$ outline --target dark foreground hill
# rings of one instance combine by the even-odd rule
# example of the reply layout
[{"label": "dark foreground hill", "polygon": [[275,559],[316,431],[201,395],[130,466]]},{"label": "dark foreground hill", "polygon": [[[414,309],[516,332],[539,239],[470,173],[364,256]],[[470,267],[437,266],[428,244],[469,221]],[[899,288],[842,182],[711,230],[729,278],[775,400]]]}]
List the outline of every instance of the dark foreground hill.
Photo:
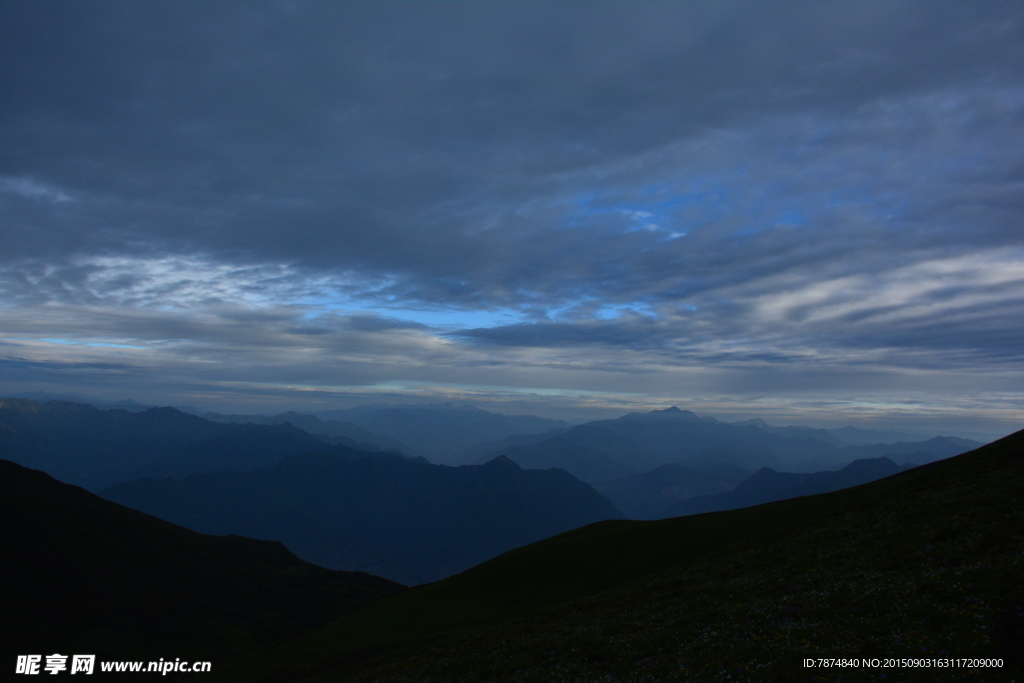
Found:
[{"label": "dark foreground hill", "polygon": [[[1021,681],[1024,666],[1024,431],[974,451],[858,487],[737,510],[649,522],[610,521],[593,525],[517,549],[449,579],[392,596],[271,651],[230,661],[216,680],[259,681],[436,681],[455,682],[644,681]],[[856,659],[858,667],[804,668],[805,658]],[[921,668],[897,668],[888,658],[926,659]],[[980,668],[974,658],[1001,663],[1001,668]]]},{"label": "dark foreground hill", "polygon": [[286,459],[272,468],[245,472],[224,471],[191,475],[182,481],[146,479],[116,485],[102,492],[106,498],[205,533],[234,534],[281,541],[303,559],[336,569],[358,569],[410,584],[433,581],[461,571],[515,547],[601,520],[623,517],[613,504],[586,485],[562,470],[523,470],[504,457],[478,466],[447,467],[385,454],[373,454],[338,446],[331,454],[307,454]]},{"label": "dark foreground hill", "polygon": [[60,483],[44,473],[0,460],[0,537],[4,558],[0,565],[0,583],[3,587],[0,608],[4,624],[3,667],[13,667],[15,654],[90,653],[102,659],[157,659],[161,657],[220,659],[233,652],[250,649],[303,631],[403,588],[399,585],[367,574],[332,571],[303,562],[278,543],[231,536],[217,537],[196,533],[97,497],[80,488]]},{"label": "dark foreground hill", "polygon": [[831,492],[881,479],[913,467],[913,463],[901,466],[886,458],[859,459],[837,471],[806,473],[778,472],[769,468],[762,468],[730,491],[714,494],[699,495],[679,503],[667,511],[665,518],[735,509],[802,496]]}]

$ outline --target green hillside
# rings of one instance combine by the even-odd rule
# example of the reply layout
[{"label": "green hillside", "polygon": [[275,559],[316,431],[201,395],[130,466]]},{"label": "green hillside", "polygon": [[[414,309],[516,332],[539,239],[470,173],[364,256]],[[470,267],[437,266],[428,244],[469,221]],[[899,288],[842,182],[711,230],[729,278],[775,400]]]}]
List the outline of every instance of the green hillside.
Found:
[{"label": "green hillside", "polygon": [[[1019,580],[1024,574],[1024,431],[975,451],[852,489],[726,512],[650,522],[603,522],[520,548],[449,579],[394,595],[270,652],[225,663],[220,670],[236,680],[421,681],[499,681],[936,680],[1021,680],[1024,602]],[[1000,670],[935,669],[803,669],[801,660],[820,657],[1002,657],[1005,666]]]}]

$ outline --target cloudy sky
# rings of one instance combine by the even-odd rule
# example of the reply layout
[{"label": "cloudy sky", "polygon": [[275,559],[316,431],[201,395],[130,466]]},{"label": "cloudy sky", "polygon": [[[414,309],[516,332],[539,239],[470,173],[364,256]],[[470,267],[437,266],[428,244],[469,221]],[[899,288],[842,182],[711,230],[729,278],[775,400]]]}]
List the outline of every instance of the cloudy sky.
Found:
[{"label": "cloudy sky", "polygon": [[872,424],[997,434],[1024,427],[1024,3],[1011,1],[517,2],[7,2],[0,3],[0,395],[42,390],[234,410],[327,409],[373,400],[458,400],[494,410],[579,418],[675,404],[705,414],[821,424]]}]

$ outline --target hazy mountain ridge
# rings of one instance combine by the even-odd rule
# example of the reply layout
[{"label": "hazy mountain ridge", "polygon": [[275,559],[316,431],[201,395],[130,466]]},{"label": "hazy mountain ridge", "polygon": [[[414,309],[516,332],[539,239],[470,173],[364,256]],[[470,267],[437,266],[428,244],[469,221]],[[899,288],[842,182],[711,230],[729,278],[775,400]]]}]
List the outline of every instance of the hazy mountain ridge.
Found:
[{"label": "hazy mountain ridge", "polygon": [[522,446],[533,445],[567,432],[572,428],[567,427],[534,434],[515,434],[499,439],[480,443],[469,447],[458,453],[448,464],[454,465],[471,464],[480,464],[505,453],[510,449]]},{"label": "hazy mountain ridge", "polygon": [[445,577],[515,547],[600,520],[623,517],[613,504],[582,482],[561,470],[524,470],[504,457],[479,466],[448,467],[338,447],[330,453],[293,456],[270,468],[245,472],[224,471],[191,475],[180,481],[146,479],[119,484],[101,492],[104,497],[199,531],[280,540],[299,556],[326,567],[363,570],[407,583],[421,583]]},{"label": "hazy mountain ridge", "polygon": [[655,468],[660,464],[660,460],[634,441],[605,428],[590,423],[574,427],[550,438],[533,444],[525,444],[505,449],[504,454],[523,467],[536,469],[561,468],[588,482],[601,481]]},{"label": "hazy mountain ridge", "polygon": [[288,422],[281,424],[247,424],[209,440],[188,444],[140,468],[133,474],[132,479],[144,477],[159,478],[165,477],[182,478],[193,473],[223,470],[245,471],[269,467],[292,455],[328,452],[336,448],[321,437],[314,436]]},{"label": "hazy mountain ridge", "polygon": [[644,446],[665,462],[673,462],[693,467],[712,462],[727,462],[742,468],[753,470],[763,466],[778,467],[796,471],[815,471],[839,464],[833,444],[807,436],[790,437],[768,432],[756,426],[739,427],[708,417],[699,417],[691,412],[672,407],[643,414],[630,414],[617,419],[593,423],[607,428],[629,438]]},{"label": "hazy mountain ridge", "polygon": [[610,500],[632,520],[652,520],[671,516],[670,511],[682,501],[704,494],[720,493],[732,490],[751,475],[750,471],[732,466],[723,466],[698,471],[671,462],[645,473],[618,478],[593,484],[594,488]]},{"label": "hazy mountain ridge", "polygon": [[287,422],[310,434],[339,437],[344,441],[335,440],[331,442],[341,445],[347,445],[364,450],[396,450],[412,456],[419,454],[408,445],[388,436],[372,432],[351,422],[343,422],[332,419],[322,419],[312,414],[289,412],[269,416],[265,415],[226,414],[211,412],[203,413],[202,417],[216,422],[244,424],[248,423],[259,424],[283,424]]},{"label": "hazy mountain ridge", "polygon": [[954,456],[979,447],[983,444],[967,439],[955,437],[938,436],[924,441],[914,442],[900,442],[889,444],[875,444],[843,447],[840,452],[844,458],[863,459],[868,458],[887,457],[899,464],[913,462],[919,465]]},{"label": "hazy mountain ridge", "polygon": [[531,415],[510,415],[495,413],[469,406],[453,406],[449,404],[369,404],[348,409],[320,412],[320,418],[348,421],[372,432],[382,434],[408,444],[433,462],[444,464],[454,464],[460,452],[479,443],[498,440],[509,436],[544,432],[569,426],[563,421],[544,418]]},{"label": "hazy mountain ridge", "polygon": [[798,473],[778,472],[769,468],[762,468],[728,492],[697,496],[684,501],[667,511],[666,517],[672,517],[738,509],[797,497],[831,492],[867,483],[890,476],[917,466],[911,463],[902,466],[885,457],[856,460],[840,470],[810,473]]},{"label": "hazy mountain ridge", "polygon": [[773,425],[759,418],[730,423],[736,426],[756,426],[768,431],[784,435],[803,435],[825,441],[837,446],[861,446],[885,443],[908,442],[917,442],[926,440],[932,436],[889,430],[866,429],[849,426],[831,429],[815,428],[803,425],[781,426]]},{"label": "hazy mountain ridge", "polygon": [[186,445],[215,438],[239,428],[233,425],[222,425],[170,408],[153,408],[140,412],[130,412],[118,409],[102,410],[89,405],[53,401],[43,404],[17,399],[0,399],[0,457],[34,469],[40,469],[62,481],[97,490],[131,477],[138,469]]},{"label": "hazy mountain ridge", "polygon": [[[773,427],[759,420],[731,424],[674,408],[643,413],[632,413],[614,420],[601,420],[574,427],[548,439],[499,448],[487,455],[505,454],[522,465],[533,467],[562,467],[584,480],[593,482],[641,473],[671,462],[695,470],[726,464],[752,471],[764,467],[795,472],[812,472],[838,469],[857,459],[887,456],[903,464],[910,457],[919,464],[955,455],[980,446],[978,442],[952,437],[937,437],[921,442],[848,446],[829,431],[802,427]],[[588,431],[607,435],[604,440],[577,436]]]},{"label": "hazy mountain ridge", "polygon": [[[312,434],[290,423],[270,418],[262,423],[225,421],[217,422],[168,407],[132,412],[119,409],[100,409],[90,405],[53,401],[43,404],[21,399],[0,399],[0,456],[27,467],[38,468],[63,481],[97,491],[116,483],[143,477],[182,477],[192,473],[221,469],[246,470],[268,467],[289,456],[307,452],[327,452],[340,445],[372,452],[383,452],[377,444],[361,443],[342,435]],[[349,432],[356,436],[375,436],[352,424]],[[398,443],[385,437],[380,437],[383,443]]]},{"label": "hazy mountain ridge", "polygon": [[182,412],[194,415],[201,416],[201,411],[193,406],[185,405],[168,406],[164,404],[154,404],[140,403],[131,399],[108,400],[96,397],[73,393],[57,393],[37,391],[11,393],[7,398],[27,400],[37,403],[46,403],[50,401],[56,401],[89,405],[102,410],[121,409],[130,412],[143,412],[153,408],[172,407]]},{"label": "hazy mountain ridge", "polygon": [[[734,425],[673,408],[531,434],[517,434],[475,445],[444,459],[457,461],[469,457],[488,460],[503,454],[527,469],[560,468],[590,483],[624,479],[605,491],[630,510],[628,516],[649,518],[668,514],[667,507],[693,496],[724,492],[739,482],[733,476],[728,485],[697,481],[692,473],[728,466],[749,471],[767,466],[780,471],[831,471],[857,459],[887,457],[898,463],[924,463],[968,450],[975,442],[951,437],[936,437],[923,442],[838,447],[814,436],[821,431],[800,427],[774,428],[760,420]],[[294,413],[257,417],[263,424],[235,422],[250,416],[214,415],[225,422],[214,422],[170,408],[156,408],[134,413],[59,402],[39,404],[27,400],[0,401],[0,455],[25,465],[39,468],[65,481],[82,484],[94,490],[141,477],[183,477],[191,473],[224,470],[245,471],[270,467],[287,457],[307,453],[328,453],[337,445],[352,447],[363,454],[380,448],[339,434],[399,443],[355,424]],[[407,406],[383,405],[350,409],[348,414],[406,416],[407,427],[431,423],[446,438],[458,432],[463,442],[488,430],[506,430],[524,425],[545,426],[532,416],[504,416],[481,410],[447,405]],[[691,481],[684,482],[678,469],[674,481],[655,482],[668,471],[632,481],[630,476],[653,471],[668,463],[688,468]],[[375,566],[369,559],[379,553],[364,549],[355,540],[339,540],[349,555],[363,557],[362,566]],[[284,418],[293,418],[322,432],[313,436]],[[479,420],[484,427],[475,431],[464,427]],[[480,458],[476,455],[493,447],[499,451]]]},{"label": "hazy mountain ridge", "polygon": [[735,426],[742,427],[753,426],[774,434],[795,438],[813,438],[835,446],[851,445],[829,430],[804,426],[780,426],[772,425],[759,417],[751,420],[729,423]]}]

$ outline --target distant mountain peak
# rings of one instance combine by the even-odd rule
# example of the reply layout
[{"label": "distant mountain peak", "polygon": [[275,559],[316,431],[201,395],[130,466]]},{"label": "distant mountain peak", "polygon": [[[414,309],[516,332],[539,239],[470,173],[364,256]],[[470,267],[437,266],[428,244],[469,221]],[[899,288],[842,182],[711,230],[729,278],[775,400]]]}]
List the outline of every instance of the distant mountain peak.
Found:
[{"label": "distant mountain peak", "polygon": [[505,455],[500,455],[484,463],[483,467],[508,467],[520,470],[520,466]]},{"label": "distant mountain peak", "polygon": [[645,421],[686,421],[701,420],[699,416],[688,410],[679,409],[676,405],[662,410],[653,410],[646,413],[630,413],[618,419],[622,420]]}]

